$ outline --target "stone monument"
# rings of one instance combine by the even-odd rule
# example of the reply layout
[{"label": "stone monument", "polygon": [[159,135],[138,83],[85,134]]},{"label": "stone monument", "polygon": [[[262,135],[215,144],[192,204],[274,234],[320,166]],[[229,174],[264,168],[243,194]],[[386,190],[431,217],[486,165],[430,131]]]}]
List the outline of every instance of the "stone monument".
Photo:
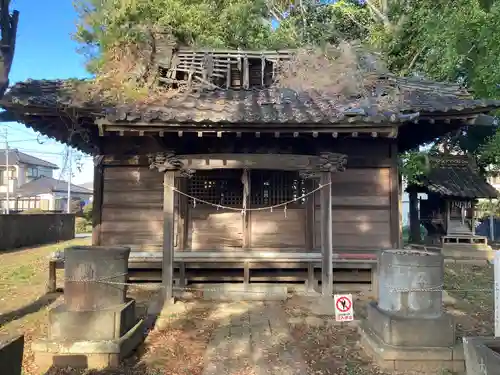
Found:
[{"label": "stone monument", "polygon": [[70,366],[74,368],[101,368],[118,366],[121,360],[132,352],[144,339],[144,322],[136,317],[135,300],[126,298],[129,248],[119,247],[82,246],[69,248],[64,251],[65,270],[64,303],[49,311],[49,330],[47,338],[33,343],[32,347],[37,365],[42,368],[53,366]]},{"label": "stone monument", "polygon": [[409,370],[437,372],[446,369],[453,371],[464,371],[463,347],[456,344],[455,325],[451,316],[443,312],[442,294],[444,273],[444,259],[441,253],[416,250],[388,250],[380,252],[378,261],[379,283],[378,302],[371,301],[367,309],[367,319],[361,322],[360,327],[361,345],[383,368],[402,371]]}]

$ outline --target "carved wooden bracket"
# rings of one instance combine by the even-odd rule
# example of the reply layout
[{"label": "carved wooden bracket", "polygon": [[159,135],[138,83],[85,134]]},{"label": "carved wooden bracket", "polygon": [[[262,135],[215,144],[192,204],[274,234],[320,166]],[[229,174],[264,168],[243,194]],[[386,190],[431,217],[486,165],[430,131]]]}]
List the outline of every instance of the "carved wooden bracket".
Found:
[{"label": "carved wooden bracket", "polygon": [[164,172],[170,170],[177,170],[182,177],[191,177],[195,172],[195,170],[184,167],[184,160],[175,155],[174,151],[165,151],[167,152],[152,154],[148,155],[148,161],[150,169],[158,169],[159,172]]},{"label": "carved wooden bracket", "polygon": [[174,170],[178,171],[185,176],[190,176],[197,170],[230,169],[257,169],[297,171],[309,178],[318,176],[323,172],[333,172],[346,170],[347,156],[343,154],[325,152],[318,155],[274,154],[221,154],[199,155],[177,155],[172,151],[168,150],[161,153],[148,155],[148,162],[151,169],[157,169],[161,172],[169,170]]}]

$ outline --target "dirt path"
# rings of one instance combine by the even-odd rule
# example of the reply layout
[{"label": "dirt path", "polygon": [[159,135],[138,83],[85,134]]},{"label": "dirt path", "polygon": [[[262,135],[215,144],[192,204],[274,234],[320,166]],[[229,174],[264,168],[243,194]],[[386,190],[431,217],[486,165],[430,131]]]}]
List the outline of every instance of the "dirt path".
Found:
[{"label": "dirt path", "polygon": [[216,314],[222,316],[219,326],[215,332],[208,348],[205,359],[206,366],[202,375],[266,375],[270,374],[281,375],[293,375],[306,374],[306,365],[301,355],[295,348],[282,307],[275,303],[260,303],[256,302],[250,303],[239,302],[219,305]]}]

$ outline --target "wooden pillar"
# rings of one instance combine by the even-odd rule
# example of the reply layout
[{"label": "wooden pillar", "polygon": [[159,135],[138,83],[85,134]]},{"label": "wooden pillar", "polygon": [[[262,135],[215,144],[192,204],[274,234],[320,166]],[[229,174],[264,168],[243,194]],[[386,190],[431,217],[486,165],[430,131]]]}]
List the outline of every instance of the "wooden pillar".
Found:
[{"label": "wooden pillar", "polygon": [[164,173],[164,187],[163,216],[164,221],[163,230],[163,247],[162,270],[162,284],[164,291],[165,303],[171,302],[173,298],[173,272],[174,238],[174,203],[175,193],[172,188],[175,183],[175,172],[169,170]]},{"label": "wooden pillar", "polygon": [[400,248],[402,245],[402,212],[401,208],[400,181],[400,176],[398,166],[398,155],[397,144],[394,142],[391,146],[391,157],[390,180],[390,234],[392,247],[396,249]]},{"label": "wooden pillar", "polygon": [[[314,206],[315,194],[311,194],[306,198],[305,209],[305,213],[306,217],[305,222],[305,238],[306,252],[312,252],[314,247],[314,227],[315,223],[314,212],[315,207]],[[311,191],[315,188],[315,181],[312,179],[305,179],[306,189],[307,193]]]},{"label": "wooden pillar", "polygon": [[320,184],[323,186],[321,190],[321,239],[322,261],[322,296],[333,296],[333,269],[332,218],[332,187],[331,189],[332,173],[329,171],[326,172],[321,172]]},{"label": "wooden pillar", "polygon": [[448,235],[450,230],[451,212],[451,203],[449,200],[445,200],[445,235]]},{"label": "wooden pillar", "polygon": [[104,167],[102,163],[102,157],[98,156],[95,160],[94,165],[93,197],[92,224],[92,246],[99,246],[101,243],[101,233],[102,211],[103,200],[104,180]]},{"label": "wooden pillar", "polygon": [[413,189],[409,189],[408,193],[409,195],[409,203],[410,225],[410,243],[421,243],[420,228],[419,212],[418,205],[418,196],[417,191]]}]

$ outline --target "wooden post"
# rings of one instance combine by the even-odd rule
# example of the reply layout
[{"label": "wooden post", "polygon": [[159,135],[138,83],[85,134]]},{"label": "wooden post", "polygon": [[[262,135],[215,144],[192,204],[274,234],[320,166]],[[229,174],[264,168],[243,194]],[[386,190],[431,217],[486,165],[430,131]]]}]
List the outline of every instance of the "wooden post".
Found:
[{"label": "wooden post", "polygon": [[322,296],[333,296],[333,269],[332,218],[332,187],[331,189],[332,173],[329,171],[326,172],[321,172],[320,184],[323,186],[321,190],[321,238],[322,260]]},{"label": "wooden post", "polygon": [[450,232],[451,213],[451,202],[448,200],[446,200],[445,203],[445,222],[446,224],[445,233],[446,231],[445,235],[448,235]]},{"label": "wooden post", "polygon": [[[315,198],[315,194],[309,195],[306,199],[305,206],[305,244],[306,252],[312,252],[314,247],[314,227],[315,223],[314,212],[315,209],[314,204]],[[312,179],[306,179],[305,183],[306,185],[306,191],[308,192],[312,191],[315,187],[315,181]]]},{"label": "wooden post", "polygon": [[409,200],[410,230],[410,243],[421,243],[420,226],[419,214],[418,205],[418,195],[416,190],[410,189],[408,192],[409,196]]},{"label": "wooden post", "polygon": [[476,201],[474,200],[472,201],[471,202],[471,227],[472,235],[475,236],[476,226],[475,216],[476,214],[475,209]]},{"label": "wooden post", "polygon": [[164,215],[163,238],[162,278],[162,285],[164,289],[165,303],[171,302],[173,298],[173,270],[174,236],[174,199],[175,193],[172,188],[175,182],[174,171],[166,171],[164,174],[164,192],[163,211]]},{"label": "wooden post", "polygon": [[103,158],[98,156],[95,160],[94,165],[93,197],[92,224],[92,246],[99,246],[101,243],[101,233],[102,211],[103,200],[104,178],[104,167],[102,163]]}]

